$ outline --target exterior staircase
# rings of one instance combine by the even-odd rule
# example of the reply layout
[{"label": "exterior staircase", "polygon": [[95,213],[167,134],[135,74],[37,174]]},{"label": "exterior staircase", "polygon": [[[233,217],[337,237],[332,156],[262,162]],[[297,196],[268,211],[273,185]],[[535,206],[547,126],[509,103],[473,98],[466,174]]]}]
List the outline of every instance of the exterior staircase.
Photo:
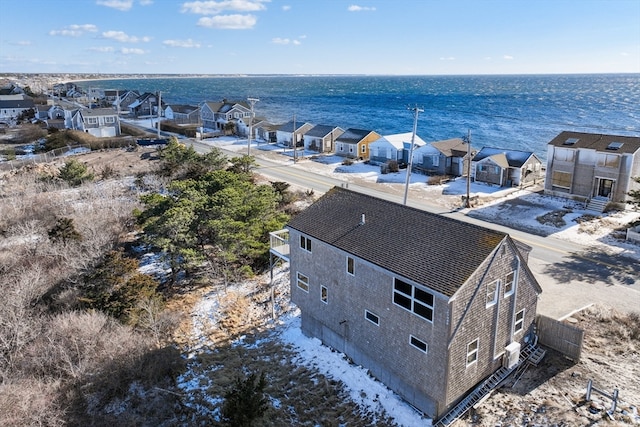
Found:
[{"label": "exterior staircase", "polygon": [[448,427],[461,417],[472,407],[481,401],[486,397],[512,373],[525,363],[530,363],[537,366],[540,362],[547,351],[534,345],[529,345],[521,350],[518,364],[510,369],[502,367],[481,383],[474,389],[462,400],[434,424],[434,427]]},{"label": "exterior staircase", "polygon": [[597,198],[597,197],[589,200],[586,207],[587,210],[596,212],[601,213],[603,213],[609,201],[608,199],[604,198]]}]

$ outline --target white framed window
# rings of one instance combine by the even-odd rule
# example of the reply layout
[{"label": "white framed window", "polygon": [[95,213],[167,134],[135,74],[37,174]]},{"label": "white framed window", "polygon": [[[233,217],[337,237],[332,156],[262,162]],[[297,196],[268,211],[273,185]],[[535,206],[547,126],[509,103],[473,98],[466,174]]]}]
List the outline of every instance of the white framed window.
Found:
[{"label": "white framed window", "polygon": [[379,317],[375,314],[372,312],[368,310],[365,310],[365,319],[372,323],[376,325],[379,325]]},{"label": "white framed window", "polygon": [[98,118],[96,117],[88,117],[87,119],[87,123],[90,124],[98,124]]},{"label": "white framed window", "polygon": [[328,303],[328,291],[327,287],[323,286],[321,286],[321,301],[326,304]]},{"label": "white framed window", "polygon": [[351,275],[355,275],[355,262],[354,258],[350,257],[347,257],[347,262],[346,269],[348,274]]},{"label": "white framed window", "polygon": [[554,160],[569,162],[573,162],[574,161],[575,153],[575,149],[557,148],[557,146],[554,150]]},{"label": "white framed window", "polygon": [[300,238],[300,247],[308,252],[311,252],[311,241],[308,237],[301,235]]},{"label": "white framed window", "polygon": [[476,339],[467,344],[466,359],[466,365],[467,367],[471,365],[476,362],[477,362],[478,358],[479,339]]},{"label": "white framed window", "polygon": [[105,123],[115,123],[115,117],[110,116],[106,116],[108,117],[105,117]]},{"label": "white framed window", "polygon": [[505,298],[513,294],[515,287],[515,271],[511,271],[513,272],[508,273],[505,279],[504,294]]},{"label": "white framed window", "polygon": [[394,304],[412,312],[417,315],[431,322],[433,321],[434,299],[434,295],[417,287],[407,283],[397,278],[394,278],[393,300]]},{"label": "white framed window", "polygon": [[305,275],[299,272],[297,272],[297,287],[301,289],[306,292],[309,292],[309,278]]},{"label": "white framed window", "polygon": [[497,303],[500,280],[499,279],[492,282],[491,282],[487,285],[486,306],[487,307],[493,306],[493,305]]},{"label": "white framed window", "polygon": [[597,153],[597,166],[601,167],[618,168],[620,160],[620,156],[616,154],[601,153]]},{"label": "white framed window", "polygon": [[516,313],[516,315],[514,325],[514,333],[517,333],[522,331],[524,326],[525,313],[525,309],[522,309],[522,310]]},{"label": "white framed window", "polygon": [[428,353],[428,344],[412,335],[410,335],[410,345],[424,353]]},{"label": "white framed window", "polygon": [[572,174],[568,172],[553,171],[552,176],[552,186],[567,189],[571,189]]}]

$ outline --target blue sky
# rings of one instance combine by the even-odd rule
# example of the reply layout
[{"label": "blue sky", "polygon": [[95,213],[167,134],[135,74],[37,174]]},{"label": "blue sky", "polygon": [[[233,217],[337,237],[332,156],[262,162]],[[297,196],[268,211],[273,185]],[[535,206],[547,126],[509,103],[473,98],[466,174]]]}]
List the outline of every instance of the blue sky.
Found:
[{"label": "blue sky", "polygon": [[150,0],[3,0],[0,17],[0,72],[244,74],[384,74],[407,75],[579,73],[640,73],[640,0],[242,0],[188,1]]}]

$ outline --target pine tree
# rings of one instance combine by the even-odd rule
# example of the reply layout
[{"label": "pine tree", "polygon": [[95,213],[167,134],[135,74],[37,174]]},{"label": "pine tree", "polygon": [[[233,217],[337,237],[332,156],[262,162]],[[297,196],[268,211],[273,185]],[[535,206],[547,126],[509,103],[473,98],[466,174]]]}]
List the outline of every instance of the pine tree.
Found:
[{"label": "pine tree", "polygon": [[225,394],[225,400],[222,410],[222,418],[229,426],[236,427],[246,427],[251,426],[254,420],[260,418],[268,408],[268,401],[264,393],[266,382],[264,372],[262,372],[259,377],[254,372],[244,379],[237,378],[233,388]]}]

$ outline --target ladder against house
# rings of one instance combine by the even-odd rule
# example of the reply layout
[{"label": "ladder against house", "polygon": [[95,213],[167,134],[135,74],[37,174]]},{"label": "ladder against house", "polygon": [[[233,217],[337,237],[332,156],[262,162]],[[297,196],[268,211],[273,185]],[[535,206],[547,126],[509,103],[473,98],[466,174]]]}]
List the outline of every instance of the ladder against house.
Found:
[{"label": "ladder against house", "polygon": [[472,407],[488,395],[512,373],[525,362],[533,364],[537,366],[545,355],[546,351],[534,345],[529,345],[521,350],[520,357],[517,365],[510,369],[503,367],[500,368],[475,388],[463,399],[447,413],[434,424],[435,427],[448,427],[461,417]]}]

